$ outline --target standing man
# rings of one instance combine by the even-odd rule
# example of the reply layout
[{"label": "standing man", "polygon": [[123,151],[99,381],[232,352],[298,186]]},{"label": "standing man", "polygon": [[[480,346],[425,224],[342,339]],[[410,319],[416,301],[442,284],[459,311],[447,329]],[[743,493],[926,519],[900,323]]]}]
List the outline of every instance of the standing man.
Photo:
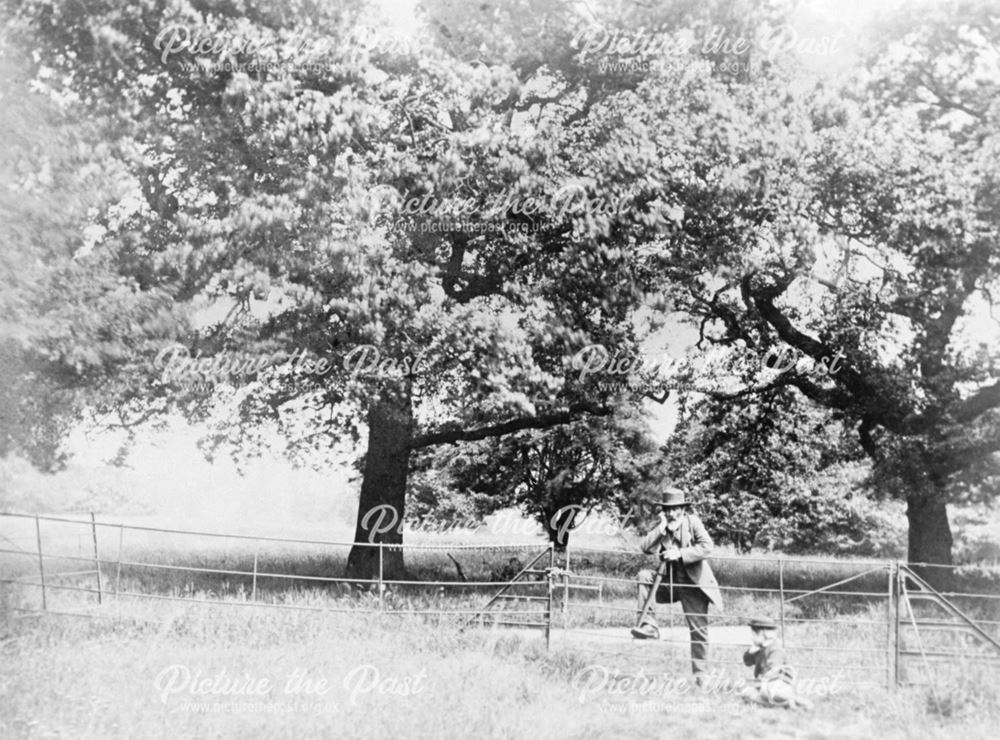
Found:
[{"label": "standing man", "polygon": [[[720,609],[722,604],[720,589],[707,559],[713,548],[712,541],[699,517],[691,513],[684,491],[677,488],[668,488],[662,501],[653,502],[660,507],[659,524],[642,540],[641,549],[646,554],[658,553],[661,561],[665,564],[665,574],[655,596],[655,603],[673,603],[680,600],[690,632],[692,669],[697,679],[706,670],[707,650],[708,607],[710,602]],[[654,581],[654,570],[644,569],[638,573],[638,604],[641,620],[638,626],[632,629],[632,636],[638,639],[659,639],[659,632],[652,604],[644,616],[641,611]]]}]

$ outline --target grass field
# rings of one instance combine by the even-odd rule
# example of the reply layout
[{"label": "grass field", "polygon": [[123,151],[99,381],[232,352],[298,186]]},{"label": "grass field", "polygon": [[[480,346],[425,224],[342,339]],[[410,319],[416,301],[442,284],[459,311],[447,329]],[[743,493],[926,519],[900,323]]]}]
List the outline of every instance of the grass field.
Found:
[{"label": "grass field", "polygon": [[[655,687],[587,683],[582,693],[580,675],[595,662],[570,650],[545,651],[540,640],[497,630],[477,630],[460,634],[415,617],[298,612],[186,604],[163,605],[146,602],[125,606],[121,620],[48,617],[7,620],[3,644],[1,737],[201,737],[602,738],[644,733],[661,738],[667,722],[672,736],[727,738],[814,737],[994,737],[997,707],[970,693],[950,695],[952,716],[941,716],[921,689],[901,692],[853,691],[847,684],[835,695],[818,699],[812,712],[744,709],[729,693],[699,693],[678,685]],[[315,597],[302,596],[303,605],[315,605]]]},{"label": "grass field", "polygon": [[[690,687],[685,643],[638,646],[621,639],[635,611],[629,579],[643,559],[596,554],[575,555],[574,571],[622,579],[607,582],[601,594],[575,593],[564,615],[557,600],[554,624],[569,629],[547,652],[538,632],[478,627],[461,632],[462,612],[476,611],[495,587],[394,586],[385,597],[382,614],[376,593],[301,579],[258,578],[257,599],[292,608],[276,609],[249,604],[250,577],[128,565],[112,575],[105,566],[105,588],[120,587],[118,598],[107,592],[102,606],[90,591],[48,590],[48,608],[54,611],[88,613],[90,617],[31,614],[17,609],[38,607],[38,587],[6,585],[0,593],[0,704],[0,737],[190,737],[611,738],[635,735],[740,738],[993,737],[1000,713],[997,670],[973,663],[935,669],[935,691],[917,687],[889,692],[876,685],[885,681],[886,601],[875,597],[818,595],[787,611],[786,640],[803,682],[816,688],[813,711],[750,710],[739,703],[730,683],[747,674],[735,645],[712,645],[717,681],[707,692]],[[134,538],[122,550],[126,561],[241,571],[251,569],[256,554],[259,570],[303,576],[340,575],[345,554],[321,547],[246,544]],[[712,619],[717,633],[743,621],[742,614],[775,612],[773,593],[727,591],[726,613]],[[785,575],[787,589],[816,587],[863,568],[846,561],[819,569],[790,565]],[[720,561],[716,569],[723,585],[766,588],[772,578],[758,562]],[[457,580],[455,569],[442,551],[416,551],[407,555],[411,578]],[[470,580],[486,579],[511,551],[454,551]],[[23,555],[0,558],[4,578],[37,576],[37,563]],[[51,585],[56,571],[82,569],[84,562],[47,560]],[[538,610],[538,603],[510,600],[508,610]],[[89,589],[95,578],[85,575],[61,581]],[[859,579],[848,588],[862,592],[882,581]],[[87,553],[82,546],[63,548],[61,554]],[[663,607],[660,620],[667,625],[670,609]],[[980,618],[996,617],[984,606]],[[675,624],[684,623],[674,606]]]}]

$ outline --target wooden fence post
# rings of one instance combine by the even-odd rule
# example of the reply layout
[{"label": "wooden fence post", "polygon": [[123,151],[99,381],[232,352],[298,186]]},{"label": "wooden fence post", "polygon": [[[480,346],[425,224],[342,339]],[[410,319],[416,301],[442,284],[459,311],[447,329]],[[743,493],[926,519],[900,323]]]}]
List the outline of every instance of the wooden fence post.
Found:
[{"label": "wooden fence post", "polygon": [[119,597],[120,585],[121,566],[123,550],[123,525],[119,524],[119,541],[116,570],[115,591],[114,591],[116,603]]},{"label": "wooden fence post", "polygon": [[896,683],[895,662],[893,656],[893,631],[895,576],[894,569],[894,565],[891,561],[888,566],[887,597],[887,602],[886,623],[887,623],[886,646],[887,688],[892,688]]},{"label": "wooden fence post", "polygon": [[571,569],[571,558],[569,541],[567,540],[565,550],[565,570],[563,576],[563,598],[561,608],[563,628],[565,628],[566,624],[569,595],[569,573]]},{"label": "wooden fence post", "polygon": [[101,566],[99,556],[98,543],[95,514],[91,511],[91,524],[95,567],[97,578],[97,601],[100,606],[102,603],[102,581]]},{"label": "wooden fence post", "polygon": [[900,652],[901,648],[900,639],[900,616],[902,593],[902,587],[901,589],[903,575],[898,560],[894,564],[895,578],[893,579],[894,587],[894,672],[896,686],[899,686],[900,676]]},{"label": "wooden fence post", "polygon": [[782,648],[785,648],[785,608],[784,585],[784,558],[780,554],[778,558],[779,578],[779,614]]},{"label": "wooden fence post", "polygon": [[45,576],[43,560],[42,543],[40,528],[40,521],[38,515],[35,516],[37,546],[38,550],[38,562],[40,577],[40,581],[42,605],[42,610],[47,612],[46,586],[45,583]]},{"label": "wooden fence post", "polygon": [[547,573],[547,597],[545,619],[545,642],[547,651],[550,647],[553,596],[554,592],[554,578],[553,571],[555,559],[554,544],[549,543],[549,565]]}]

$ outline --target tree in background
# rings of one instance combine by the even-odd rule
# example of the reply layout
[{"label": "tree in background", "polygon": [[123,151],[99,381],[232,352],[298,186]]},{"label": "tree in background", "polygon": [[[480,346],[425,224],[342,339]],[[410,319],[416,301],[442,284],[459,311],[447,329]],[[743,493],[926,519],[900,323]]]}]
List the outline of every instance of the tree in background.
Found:
[{"label": "tree in background", "polygon": [[536,520],[556,548],[564,549],[573,530],[579,527],[593,513],[601,512],[611,515],[623,527],[628,525],[637,506],[655,489],[658,452],[640,415],[623,411],[613,416],[586,419],[551,429],[519,433],[473,445],[440,448],[419,461],[416,467],[436,472],[438,486],[414,491],[418,510],[440,514],[443,503],[454,500],[468,502],[472,507],[455,509],[454,515],[477,520],[500,509],[514,507]]},{"label": "tree in background", "polygon": [[[722,400],[789,387],[811,402],[836,412],[856,430],[860,444],[874,463],[875,480],[882,491],[907,502],[909,561],[950,564],[952,542],[946,507],[961,478],[1000,448],[997,409],[1000,404],[996,346],[977,342],[974,318],[987,319],[998,279],[996,153],[996,56],[989,50],[998,30],[984,4],[976,15],[943,6],[925,14],[908,14],[908,31],[883,40],[866,73],[835,97],[822,87],[804,96],[783,92],[784,102],[760,100],[756,119],[736,111],[727,128],[757,126],[757,135],[739,139],[737,158],[746,163],[743,177],[733,182],[732,197],[755,203],[761,218],[728,243],[690,219],[674,236],[672,248],[711,255],[712,263],[695,258],[680,266],[686,288],[675,290],[674,306],[697,318],[712,365],[699,374],[700,388]],[[788,352],[792,366],[767,367],[766,357]],[[925,574],[942,584],[945,571],[930,568]]]},{"label": "tree in background", "polygon": [[22,458],[46,473],[59,469],[66,463],[62,440],[91,406],[116,395],[108,389],[121,387],[118,379],[102,370],[102,359],[123,357],[148,338],[164,339],[164,328],[171,324],[161,296],[155,291],[140,293],[132,282],[108,267],[112,260],[104,256],[87,257],[95,239],[89,214],[112,207],[122,196],[127,173],[116,164],[114,147],[101,135],[105,121],[80,119],[72,100],[61,95],[50,69],[34,70],[26,63],[17,26],[0,28],[0,127],[4,132],[0,169],[0,264],[4,284],[0,293],[0,444],[0,458]]},{"label": "tree in background", "polygon": [[865,485],[870,469],[858,442],[845,436],[844,426],[824,411],[798,402],[790,389],[783,388],[730,400],[703,398],[686,406],[677,428],[664,448],[666,476],[687,489],[706,513],[706,524],[717,541],[730,543],[740,552],[748,553],[755,547],[796,552],[810,551],[843,554],[894,555],[892,524],[881,516]]},{"label": "tree in background", "polygon": [[[886,29],[885,41],[872,58],[867,115],[883,122],[891,137],[906,126],[908,138],[894,150],[883,139],[883,158],[862,166],[857,160],[829,170],[821,197],[829,224],[868,248],[877,245],[878,269],[867,288],[882,283],[872,302],[885,312],[887,323],[912,339],[899,355],[898,368],[909,376],[909,383],[894,382],[890,401],[861,419],[862,439],[886,488],[907,500],[910,560],[949,563],[952,540],[946,507],[949,501],[960,502],[1000,464],[1000,387],[997,345],[978,334],[994,319],[993,297],[1000,286],[1000,185],[999,181],[1000,63],[995,55],[1000,33],[992,3],[973,2],[950,6],[928,6],[921,15],[900,17]],[[871,139],[851,154],[864,156]],[[887,153],[892,164],[879,174]],[[893,187],[885,190],[885,175]]]}]

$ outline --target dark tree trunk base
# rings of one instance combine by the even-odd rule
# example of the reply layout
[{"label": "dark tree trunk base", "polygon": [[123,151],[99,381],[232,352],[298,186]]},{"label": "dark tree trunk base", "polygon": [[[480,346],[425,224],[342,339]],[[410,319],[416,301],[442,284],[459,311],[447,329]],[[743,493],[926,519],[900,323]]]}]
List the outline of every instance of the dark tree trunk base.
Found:
[{"label": "dark tree trunk base", "polygon": [[567,547],[571,531],[577,527],[587,515],[580,516],[580,508],[576,506],[565,506],[558,509],[545,512],[543,524],[549,542],[553,544],[556,551],[563,552]]},{"label": "dark tree trunk base", "polygon": [[[406,390],[386,390],[372,406],[368,414],[369,438],[362,483],[354,542],[403,545],[402,524],[405,513],[405,496],[409,454],[412,432],[412,409],[411,400]],[[379,548],[355,543],[349,554],[345,577],[362,580],[377,579],[380,573]],[[381,575],[383,579],[402,580],[406,575],[402,548],[382,547]]]},{"label": "dark tree trunk base", "polygon": [[907,500],[908,538],[908,561],[916,573],[933,587],[939,590],[950,590],[953,583],[953,569],[949,567],[930,567],[924,564],[952,565],[952,547],[953,541],[943,496],[932,493],[914,493]]}]

